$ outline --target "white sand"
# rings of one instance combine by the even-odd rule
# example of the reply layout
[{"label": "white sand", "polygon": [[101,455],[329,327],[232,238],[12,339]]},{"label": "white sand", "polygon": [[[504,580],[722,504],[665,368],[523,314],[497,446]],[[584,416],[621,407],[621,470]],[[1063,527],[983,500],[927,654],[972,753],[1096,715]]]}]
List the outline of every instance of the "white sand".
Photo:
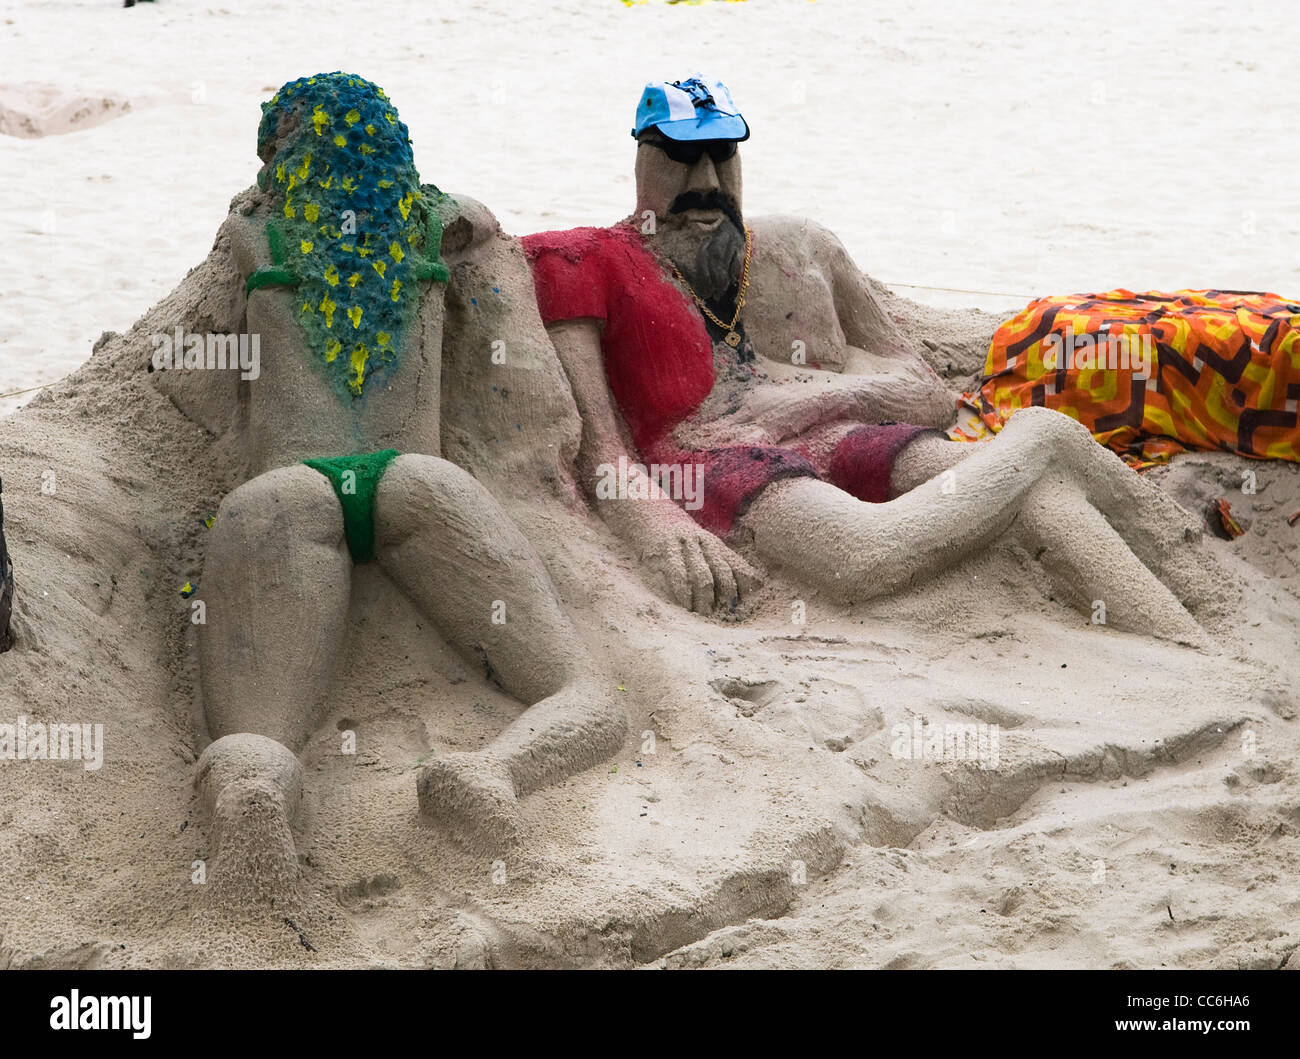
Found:
[{"label": "white sand", "polygon": [[745,149],[747,210],[811,215],[837,232],[863,267],[884,281],[1009,293],[1012,298],[906,290],[934,304],[1016,309],[1035,293],[1203,286],[1300,292],[1299,225],[1287,174],[1300,170],[1300,142],[1291,133],[1292,63],[1276,37],[1292,11],[1281,1],[1231,9],[1209,2],[1143,5],[1107,0],[1088,7],[1021,0],[986,8],[953,0],[878,8],[852,0],[752,0],[744,4],[624,6],[614,0],[521,4],[497,0],[402,0],[298,5],[281,0],[225,7],[175,0],[123,9],[111,0],[49,0],[0,10],[0,108],[45,112],[50,84],[66,98],[131,103],[126,114],[73,135],[0,140],[1,186],[32,191],[0,202],[0,393],[51,381],[84,360],[101,329],[124,330],[205,253],[231,195],[252,178],[258,104],[287,79],[322,70],[352,69],[386,87],[409,127],[424,179],[486,201],[514,233],[613,221],[631,209],[632,110],[640,83],[706,68],[729,83],[755,131]]},{"label": "white sand", "polygon": [[[193,705],[193,636],[175,588],[201,568],[202,525],[229,484],[209,442],[136,371],[150,328],[194,310],[192,284],[146,324],[0,427],[0,466],[20,580],[19,649],[0,658],[0,723],[21,713],[109,725],[105,768],[0,766],[0,966],[702,965],[897,966],[1296,966],[1300,834],[1295,631],[1300,472],[1258,463],[1259,493],[1240,495],[1241,460],[1216,454],[1183,459],[1155,476],[1191,507],[1228,495],[1251,531],[1220,549],[1252,602],[1242,658],[1220,657],[1092,627],[1051,600],[1029,558],[1002,548],[899,599],[850,610],[809,600],[809,625],[789,623],[800,587],[772,580],[746,622],[695,619],[653,596],[613,537],[582,511],[516,511],[639,732],[657,732],[654,755],[632,738],[616,762],[526,800],[530,840],[502,881],[415,815],[414,763],[427,749],[479,746],[518,712],[417,629],[414,613],[372,569],[359,574],[350,622],[387,660],[377,673],[355,653],[308,750],[303,836],[310,895],[291,915],[317,952],[274,915],[234,924],[204,908],[189,873],[208,845],[191,782],[202,726]],[[869,21],[860,4],[541,5],[524,21],[517,5],[396,3],[363,20],[357,6],[269,4],[231,12],[164,1],[156,5],[52,4],[4,12],[4,106],[69,121],[35,81],[77,98],[132,101],[131,111],[68,135],[0,139],[0,177],[32,198],[6,197],[0,304],[0,392],[57,379],[81,363],[101,329],[123,331],[203,259],[230,197],[252,180],[257,101],[294,75],[343,67],[383,83],[408,121],[424,178],[483,199],[513,231],[610,221],[627,211],[631,194],[630,95],[640,81],[705,65],[729,82],[757,131],[747,151],[747,209],[809,213],[836,229],[865,268],[888,280],[1013,292],[1206,285],[1300,291],[1288,181],[1300,148],[1284,131],[1290,80],[1274,34],[1285,9],[1174,15],[1109,3],[1058,33],[1085,67],[1052,44],[1041,5],[1018,4],[993,17],[952,2]],[[1000,723],[1002,763],[991,771],[892,759],[889,729],[917,717]],[[995,320],[890,303],[914,334],[965,338],[952,378],[973,374]],[[358,730],[365,753],[346,761],[336,747],[341,728]],[[41,499],[40,474],[59,467],[59,494]]]}]

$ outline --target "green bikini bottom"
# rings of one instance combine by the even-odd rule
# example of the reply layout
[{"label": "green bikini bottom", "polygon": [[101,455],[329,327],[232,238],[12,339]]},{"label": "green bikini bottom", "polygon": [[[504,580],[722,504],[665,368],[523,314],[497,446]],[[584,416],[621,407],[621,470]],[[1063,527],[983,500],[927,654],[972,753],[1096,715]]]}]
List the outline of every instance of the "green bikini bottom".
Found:
[{"label": "green bikini bottom", "polygon": [[307,459],[302,462],[326,477],[331,483],[342,507],[346,540],[352,559],[358,563],[373,559],[375,554],[374,513],[374,500],[378,485],[388,466],[400,453],[392,448],[372,453],[330,458]]}]

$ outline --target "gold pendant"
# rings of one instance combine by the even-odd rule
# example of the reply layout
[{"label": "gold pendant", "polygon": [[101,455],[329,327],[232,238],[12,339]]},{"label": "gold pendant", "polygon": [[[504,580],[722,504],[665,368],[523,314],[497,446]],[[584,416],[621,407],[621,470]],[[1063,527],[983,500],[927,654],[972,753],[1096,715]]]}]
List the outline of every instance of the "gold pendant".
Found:
[{"label": "gold pendant", "polygon": [[725,335],[724,340],[728,346],[734,349],[740,344],[742,336],[738,331],[732,330]]}]

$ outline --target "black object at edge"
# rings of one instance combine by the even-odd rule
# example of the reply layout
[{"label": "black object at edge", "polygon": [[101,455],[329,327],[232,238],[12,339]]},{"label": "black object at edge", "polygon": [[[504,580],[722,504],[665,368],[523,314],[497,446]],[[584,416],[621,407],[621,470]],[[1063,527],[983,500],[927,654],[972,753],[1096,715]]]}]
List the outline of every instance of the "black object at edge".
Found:
[{"label": "black object at edge", "polygon": [[[8,554],[3,527],[3,502],[0,498],[0,654],[8,650],[13,646],[13,638],[10,629],[10,622],[14,592],[13,566]],[[0,480],[0,494],[2,494],[2,480]]]}]

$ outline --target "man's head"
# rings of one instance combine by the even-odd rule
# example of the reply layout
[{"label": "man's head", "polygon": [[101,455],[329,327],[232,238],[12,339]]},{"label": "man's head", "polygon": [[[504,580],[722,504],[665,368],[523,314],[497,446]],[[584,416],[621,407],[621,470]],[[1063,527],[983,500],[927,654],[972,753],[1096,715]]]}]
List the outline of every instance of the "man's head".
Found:
[{"label": "man's head", "polygon": [[647,84],[640,97],[633,134],[638,143],[636,167],[637,219],[643,222],[647,210],[655,215],[654,236],[700,295],[708,300],[723,294],[734,280],[743,254],[744,234],[741,207],[741,169],[737,144],[750,136],[748,127],[722,83],[697,77],[678,82]]}]

